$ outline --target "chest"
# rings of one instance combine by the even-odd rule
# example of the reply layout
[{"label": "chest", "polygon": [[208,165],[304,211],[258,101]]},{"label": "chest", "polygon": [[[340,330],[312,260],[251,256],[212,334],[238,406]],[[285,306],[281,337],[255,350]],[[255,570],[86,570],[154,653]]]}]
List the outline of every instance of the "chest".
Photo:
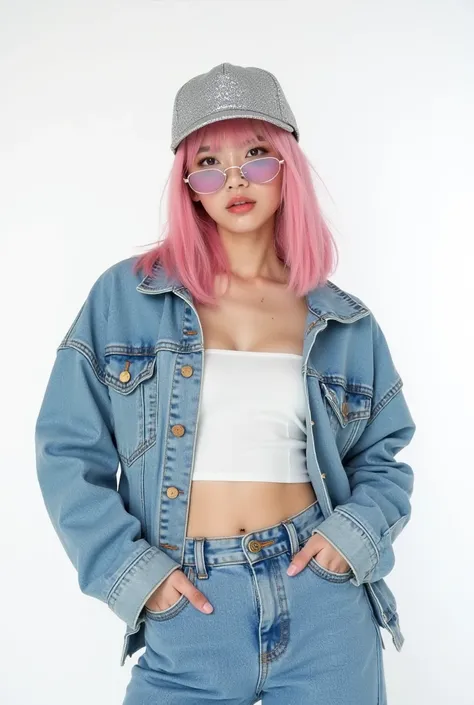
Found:
[{"label": "chest", "polygon": [[[204,361],[203,349],[215,348],[260,352],[284,352],[302,355],[301,379],[308,408],[308,417],[315,421],[313,435],[318,453],[323,455],[331,445],[328,440],[334,438],[341,457],[356,439],[370,415],[374,377],[368,311],[337,317],[334,312],[325,322],[319,308],[307,304],[305,299],[263,296],[221,298],[219,307],[201,306],[178,290],[162,296],[142,296],[133,307],[118,295],[110,312],[103,349],[103,358],[97,368],[109,390],[117,446],[125,467],[133,467],[144,456],[153,468],[163,467],[167,458],[175,457],[178,467],[185,467],[193,450],[198,419]],[[281,383],[281,377],[275,373],[275,390]],[[221,393],[227,393],[224,382]]]},{"label": "chest", "polygon": [[305,298],[299,298],[285,292],[262,289],[261,291],[237,292],[221,299],[217,307],[196,304],[196,309],[203,329],[204,347],[245,351],[266,352],[282,352],[302,354],[307,310]]}]

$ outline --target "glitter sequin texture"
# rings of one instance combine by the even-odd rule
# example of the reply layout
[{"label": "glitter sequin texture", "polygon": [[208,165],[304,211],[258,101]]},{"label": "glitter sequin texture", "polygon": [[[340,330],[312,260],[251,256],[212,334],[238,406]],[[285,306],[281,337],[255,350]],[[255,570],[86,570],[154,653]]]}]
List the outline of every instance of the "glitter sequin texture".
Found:
[{"label": "glitter sequin texture", "polygon": [[226,63],[222,63],[205,73],[192,78],[179,89],[174,100],[171,149],[175,154],[179,144],[185,137],[198,128],[219,120],[235,117],[244,117],[264,119],[292,133],[299,142],[299,130],[294,116],[278,81],[272,73],[256,67],[244,67]]}]

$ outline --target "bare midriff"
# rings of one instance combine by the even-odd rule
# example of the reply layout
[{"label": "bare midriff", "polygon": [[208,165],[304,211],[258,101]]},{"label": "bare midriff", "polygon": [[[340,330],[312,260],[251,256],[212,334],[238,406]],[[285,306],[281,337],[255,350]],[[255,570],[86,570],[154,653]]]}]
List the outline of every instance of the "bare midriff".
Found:
[{"label": "bare midriff", "polygon": [[[282,283],[266,280],[250,284],[232,278],[228,293],[219,298],[219,307],[215,309],[207,306],[197,304],[196,308],[202,325],[205,348],[261,352],[281,352],[302,355],[307,309],[305,298],[297,296]],[[211,538],[237,536],[276,524],[289,517],[302,511],[317,499],[311,483],[290,483],[243,481],[200,481],[192,481],[189,513],[186,536]]]},{"label": "bare midriff", "polygon": [[234,481],[194,481],[192,487],[187,537],[213,537],[238,536],[273,525],[301,511],[315,501],[316,497],[311,483],[285,483]]}]

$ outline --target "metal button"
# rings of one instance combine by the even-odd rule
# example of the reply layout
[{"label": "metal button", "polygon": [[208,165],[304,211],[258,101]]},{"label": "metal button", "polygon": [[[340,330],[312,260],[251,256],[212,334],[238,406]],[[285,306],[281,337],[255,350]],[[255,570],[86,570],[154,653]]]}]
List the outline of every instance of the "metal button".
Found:
[{"label": "metal button", "polygon": [[321,473],[321,478],[324,479],[326,478],[326,474],[325,473]]},{"label": "metal button", "polygon": [[171,430],[173,434],[174,435],[180,437],[184,435],[185,431],[185,430],[184,426],[183,426],[179,424],[172,426]]},{"label": "metal button", "polygon": [[177,497],[179,493],[178,489],[175,487],[169,487],[166,493],[168,497],[173,499]]},{"label": "metal button", "polygon": [[128,372],[131,363],[128,359],[125,363],[125,367],[123,371],[120,373],[119,378],[121,382],[125,383],[129,381],[131,377],[131,375],[129,371]]},{"label": "metal button", "polygon": [[315,421],[313,420],[311,420],[311,425],[314,425],[315,423]]},{"label": "metal button", "polygon": [[193,369],[191,366],[187,365],[186,365],[182,367],[181,368],[181,375],[184,377],[189,378],[193,373]]},{"label": "metal button", "polygon": [[259,541],[255,540],[251,540],[248,545],[248,549],[252,552],[255,553],[260,551],[262,547],[261,543]]}]

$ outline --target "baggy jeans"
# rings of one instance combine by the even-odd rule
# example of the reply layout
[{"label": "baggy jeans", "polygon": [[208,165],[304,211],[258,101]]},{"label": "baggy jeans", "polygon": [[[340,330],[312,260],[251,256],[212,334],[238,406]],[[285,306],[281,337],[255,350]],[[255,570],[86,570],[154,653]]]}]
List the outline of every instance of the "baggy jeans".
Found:
[{"label": "baggy jeans", "polygon": [[383,645],[381,630],[375,619],[364,585],[356,586],[349,581],[353,572],[337,573],[325,569],[313,557],[303,570],[290,578],[286,572],[292,558],[311,536],[311,531],[325,519],[317,500],[305,509],[277,524],[239,536],[208,538],[185,537],[183,572],[213,605],[214,611],[208,615],[195,608],[183,594],[171,607],[161,611],[144,610],[145,632],[145,650],[132,667],[123,705],[209,705],[214,702],[236,705],[252,705],[260,701],[265,705],[386,705],[387,701],[382,651]]}]

